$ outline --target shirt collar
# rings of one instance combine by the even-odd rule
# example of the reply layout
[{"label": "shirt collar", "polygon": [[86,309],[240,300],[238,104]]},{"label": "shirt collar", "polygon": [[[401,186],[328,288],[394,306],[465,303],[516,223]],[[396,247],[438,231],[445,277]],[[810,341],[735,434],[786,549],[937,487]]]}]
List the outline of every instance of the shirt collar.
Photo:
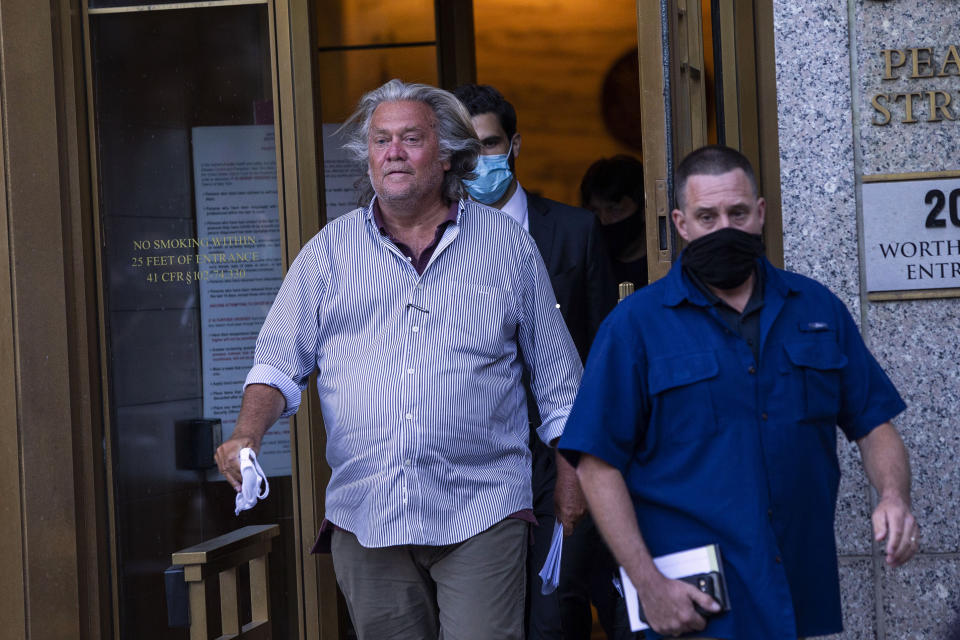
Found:
[{"label": "shirt collar", "polygon": [[[372,220],[375,227],[382,235],[392,238],[384,224],[382,214],[376,196],[374,196],[366,212],[365,217]],[[463,207],[463,200],[457,202],[451,203],[447,215],[437,226],[438,229],[443,226],[449,223],[457,224]]]},{"label": "shirt collar", "polygon": [[[744,310],[745,313],[758,304],[762,304],[764,292],[766,276],[765,270],[761,268],[759,264],[755,264],[753,273],[754,277],[754,283],[750,297]],[[708,287],[703,281],[690,271],[686,270],[684,274],[690,281],[703,295],[710,306],[725,305],[727,304]]]},{"label": "shirt collar", "polygon": [[[685,300],[697,306],[710,306],[713,302],[689,277],[682,267],[682,252],[665,278],[665,290],[663,296],[663,305],[675,308]],[[763,255],[757,261],[758,278],[757,283],[764,287],[764,294],[774,292],[784,298],[798,290],[789,286],[781,275]]]},{"label": "shirt collar", "polygon": [[524,190],[518,183],[514,193],[501,209],[505,213],[516,222],[529,232],[527,197]]}]

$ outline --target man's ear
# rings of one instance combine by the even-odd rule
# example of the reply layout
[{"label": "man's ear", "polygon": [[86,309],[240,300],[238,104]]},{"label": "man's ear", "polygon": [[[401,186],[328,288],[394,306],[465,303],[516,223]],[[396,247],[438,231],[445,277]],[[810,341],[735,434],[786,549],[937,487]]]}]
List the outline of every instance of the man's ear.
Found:
[{"label": "man's ear", "polygon": [[765,223],[765,202],[764,198],[760,197],[757,201],[757,207],[760,220],[761,224],[761,229]]},{"label": "man's ear", "polygon": [[682,211],[678,209],[674,209],[671,214],[675,226],[679,234],[683,239],[685,241],[689,241],[689,236],[685,226],[686,220]]},{"label": "man's ear", "polygon": [[515,160],[519,155],[520,149],[522,141],[522,138],[519,132],[514,134],[512,141],[512,156]]}]

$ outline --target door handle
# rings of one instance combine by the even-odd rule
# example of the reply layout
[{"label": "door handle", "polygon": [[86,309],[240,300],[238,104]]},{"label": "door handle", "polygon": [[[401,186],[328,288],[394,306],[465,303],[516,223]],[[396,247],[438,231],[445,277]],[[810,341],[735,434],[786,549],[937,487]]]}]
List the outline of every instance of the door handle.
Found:
[{"label": "door handle", "polygon": [[659,262],[665,262],[669,263],[671,259],[671,239],[669,219],[667,191],[667,181],[664,179],[657,179],[655,185],[655,203],[656,207]]}]

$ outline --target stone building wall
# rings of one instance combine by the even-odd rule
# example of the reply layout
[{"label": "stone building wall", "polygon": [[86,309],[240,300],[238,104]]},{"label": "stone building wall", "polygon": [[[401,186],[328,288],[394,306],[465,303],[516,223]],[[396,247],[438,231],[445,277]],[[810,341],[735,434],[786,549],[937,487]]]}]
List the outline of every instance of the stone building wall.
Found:
[{"label": "stone building wall", "polygon": [[[950,45],[960,50],[960,2],[946,0],[774,0],[776,64],[785,267],[821,280],[842,298],[861,326],[865,339],[910,406],[895,422],[910,452],[913,469],[913,502],[922,532],[920,554],[905,567],[885,568],[880,548],[872,544],[869,518],[875,498],[866,480],[855,444],[840,442],[843,473],[837,515],[837,532],[846,629],[841,639],[942,640],[960,633],[960,324],[960,300],[952,298],[871,302],[865,290],[863,233],[862,178],[879,174],[960,171],[960,68],[948,63]],[[895,79],[887,79],[883,49],[928,48],[933,54],[920,53],[919,76],[934,72],[933,78],[913,78],[912,60],[907,60]],[[876,94],[923,93],[915,102],[914,122],[906,122],[905,99],[880,100],[892,114],[890,123],[873,104]],[[947,113],[929,114],[928,91],[941,91],[951,96]],[[938,95],[938,105],[948,100]],[[960,227],[951,236],[960,238]]]}]

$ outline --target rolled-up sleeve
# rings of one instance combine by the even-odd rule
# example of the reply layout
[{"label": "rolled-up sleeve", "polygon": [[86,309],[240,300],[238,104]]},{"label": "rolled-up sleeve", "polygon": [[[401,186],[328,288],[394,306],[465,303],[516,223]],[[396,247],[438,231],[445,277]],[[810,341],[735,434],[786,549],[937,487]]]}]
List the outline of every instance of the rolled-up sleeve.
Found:
[{"label": "rolled-up sleeve", "polygon": [[293,415],[300,405],[301,394],[317,364],[318,315],[326,281],[320,258],[320,241],[318,236],[305,245],[291,266],[262,327],[257,340],[253,366],[246,378],[244,388],[251,384],[265,384],[281,391],[287,401],[282,417]]}]

